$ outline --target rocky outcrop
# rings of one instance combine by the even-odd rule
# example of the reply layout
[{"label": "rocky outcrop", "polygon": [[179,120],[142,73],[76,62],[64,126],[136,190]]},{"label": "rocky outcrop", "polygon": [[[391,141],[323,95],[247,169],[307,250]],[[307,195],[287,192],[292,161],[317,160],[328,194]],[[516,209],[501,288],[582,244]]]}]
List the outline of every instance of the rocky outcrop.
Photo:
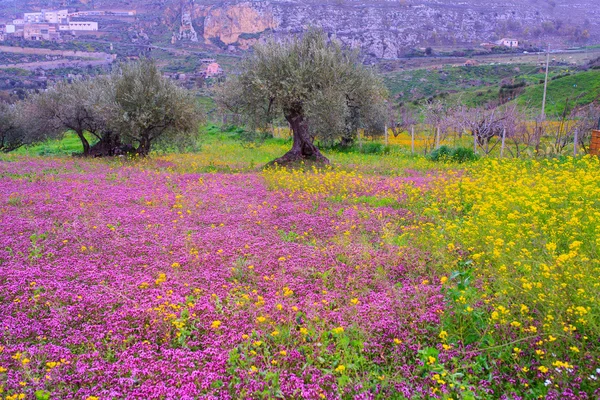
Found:
[{"label": "rocky outcrop", "polygon": [[[309,26],[320,27],[349,46],[361,48],[366,55],[376,58],[393,59],[404,55],[408,49],[416,47],[439,46],[476,46],[480,43],[499,39],[505,36],[513,36],[523,41],[529,40],[533,42],[558,41],[574,43],[576,37],[568,37],[564,32],[588,32],[593,38],[600,39],[600,11],[593,6],[594,0],[569,0],[568,4],[556,4],[540,1],[508,0],[501,3],[490,0],[464,1],[431,0],[426,2],[415,0],[393,1],[356,0],[318,1],[305,0],[241,1],[215,1],[210,5],[196,6],[195,19],[201,20],[202,32],[205,42],[232,45],[242,50],[249,48],[256,42],[264,31],[271,31],[278,35],[285,35],[299,32]],[[555,21],[557,26],[563,25],[563,30],[552,32]],[[564,29],[565,24],[569,24],[573,29]]]},{"label": "rocky outcrop", "polygon": [[[238,43],[241,35],[250,35],[259,33],[277,28],[278,24],[269,6],[260,7],[255,4],[247,2],[225,5],[209,9],[204,19],[204,30],[203,35],[207,43],[213,38],[217,38],[222,42],[228,45]],[[250,45],[255,41],[248,41],[253,37],[243,37],[243,47],[247,48]]]}]

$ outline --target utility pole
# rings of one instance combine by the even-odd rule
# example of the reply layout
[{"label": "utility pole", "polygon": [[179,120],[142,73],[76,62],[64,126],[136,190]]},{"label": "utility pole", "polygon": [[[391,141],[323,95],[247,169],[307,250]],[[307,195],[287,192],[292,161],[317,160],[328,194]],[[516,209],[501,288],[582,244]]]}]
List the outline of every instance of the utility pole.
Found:
[{"label": "utility pole", "polygon": [[544,121],[546,116],[545,111],[547,92],[548,81],[549,73],[550,51],[550,47],[548,44],[545,76],[544,86],[543,97],[541,115],[541,120]]}]

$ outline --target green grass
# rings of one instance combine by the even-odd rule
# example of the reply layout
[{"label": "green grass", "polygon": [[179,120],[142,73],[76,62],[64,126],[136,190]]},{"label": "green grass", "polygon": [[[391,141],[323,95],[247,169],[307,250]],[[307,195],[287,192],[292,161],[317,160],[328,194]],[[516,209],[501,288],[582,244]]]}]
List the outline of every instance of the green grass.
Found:
[{"label": "green grass", "polygon": [[[547,116],[559,116],[563,111],[568,102],[570,107],[575,106],[587,105],[597,100],[600,96],[600,70],[591,70],[593,71],[583,72],[550,81],[548,87],[546,110]],[[528,87],[522,95],[517,99],[519,106],[527,106],[535,108],[541,108],[543,95],[543,84]]]},{"label": "green grass", "polygon": [[[483,100],[488,100],[497,97],[502,81],[506,80],[523,81],[533,84],[544,78],[544,74],[540,67],[530,64],[506,64],[504,65],[493,65],[446,67],[439,69],[422,69],[389,73],[384,75],[384,81],[393,96],[398,96],[399,101],[411,101],[449,94],[461,94],[475,106]],[[552,67],[550,77],[558,75],[564,72],[568,68],[562,67]],[[482,100],[482,91],[486,95]],[[487,92],[491,89],[491,93]]]},{"label": "green grass", "polygon": [[[74,153],[81,153],[83,149],[80,139],[73,133],[68,133],[60,140],[49,140],[49,141],[31,146],[21,148],[14,152],[15,154],[32,155],[51,155],[56,156],[71,155]],[[93,137],[90,135],[86,135],[86,136],[91,145],[94,143]]]}]

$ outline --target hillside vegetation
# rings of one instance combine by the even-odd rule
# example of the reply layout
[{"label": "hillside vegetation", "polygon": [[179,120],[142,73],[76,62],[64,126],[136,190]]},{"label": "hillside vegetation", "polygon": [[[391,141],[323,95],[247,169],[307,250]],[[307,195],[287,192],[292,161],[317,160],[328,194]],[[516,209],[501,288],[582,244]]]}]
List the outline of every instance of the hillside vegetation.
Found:
[{"label": "hillside vegetation", "polygon": [[[564,112],[566,106],[573,107],[589,104],[599,99],[600,95],[600,70],[590,70],[592,71],[577,73],[549,81],[548,88],[546,110],[547,115],[552,116],[557,116]],[[517,100],[519,105],[524,106],[529,106],[535,108],[541,108],[543,95],[543,84],[538,84],[526,88],[523,94]]]}]

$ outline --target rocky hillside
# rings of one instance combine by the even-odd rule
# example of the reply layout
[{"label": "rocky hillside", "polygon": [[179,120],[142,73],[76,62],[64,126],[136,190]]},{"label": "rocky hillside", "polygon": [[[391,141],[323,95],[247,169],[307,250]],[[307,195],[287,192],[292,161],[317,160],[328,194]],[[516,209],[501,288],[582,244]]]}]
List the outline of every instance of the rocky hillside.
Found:
[{"label": "rocky hillside", "polygon": [[[597,0],[507,0],[500,2],[493,0],[264,0],[254,1],[182,0],[22,0],[23,7],[35,8],[60,3],[73,8],[137,8],[139,18],[136,28],[149,32],[151,41],[159,41],[168,38],[174,43],[181,42],[209,48],[243,52],[267,32],[282,35],[298,32],[309,26],[322,27],[350,46],[360,47],[367,55],[378,58],[398,58],[414,47],[468,47],[506,37],[515,37],[525,44],[538,45],[548,43],[563,46],[569,46],[600,42],[600,6]],[[8,6],[14,0],[0,0],[0,5]]]}]

